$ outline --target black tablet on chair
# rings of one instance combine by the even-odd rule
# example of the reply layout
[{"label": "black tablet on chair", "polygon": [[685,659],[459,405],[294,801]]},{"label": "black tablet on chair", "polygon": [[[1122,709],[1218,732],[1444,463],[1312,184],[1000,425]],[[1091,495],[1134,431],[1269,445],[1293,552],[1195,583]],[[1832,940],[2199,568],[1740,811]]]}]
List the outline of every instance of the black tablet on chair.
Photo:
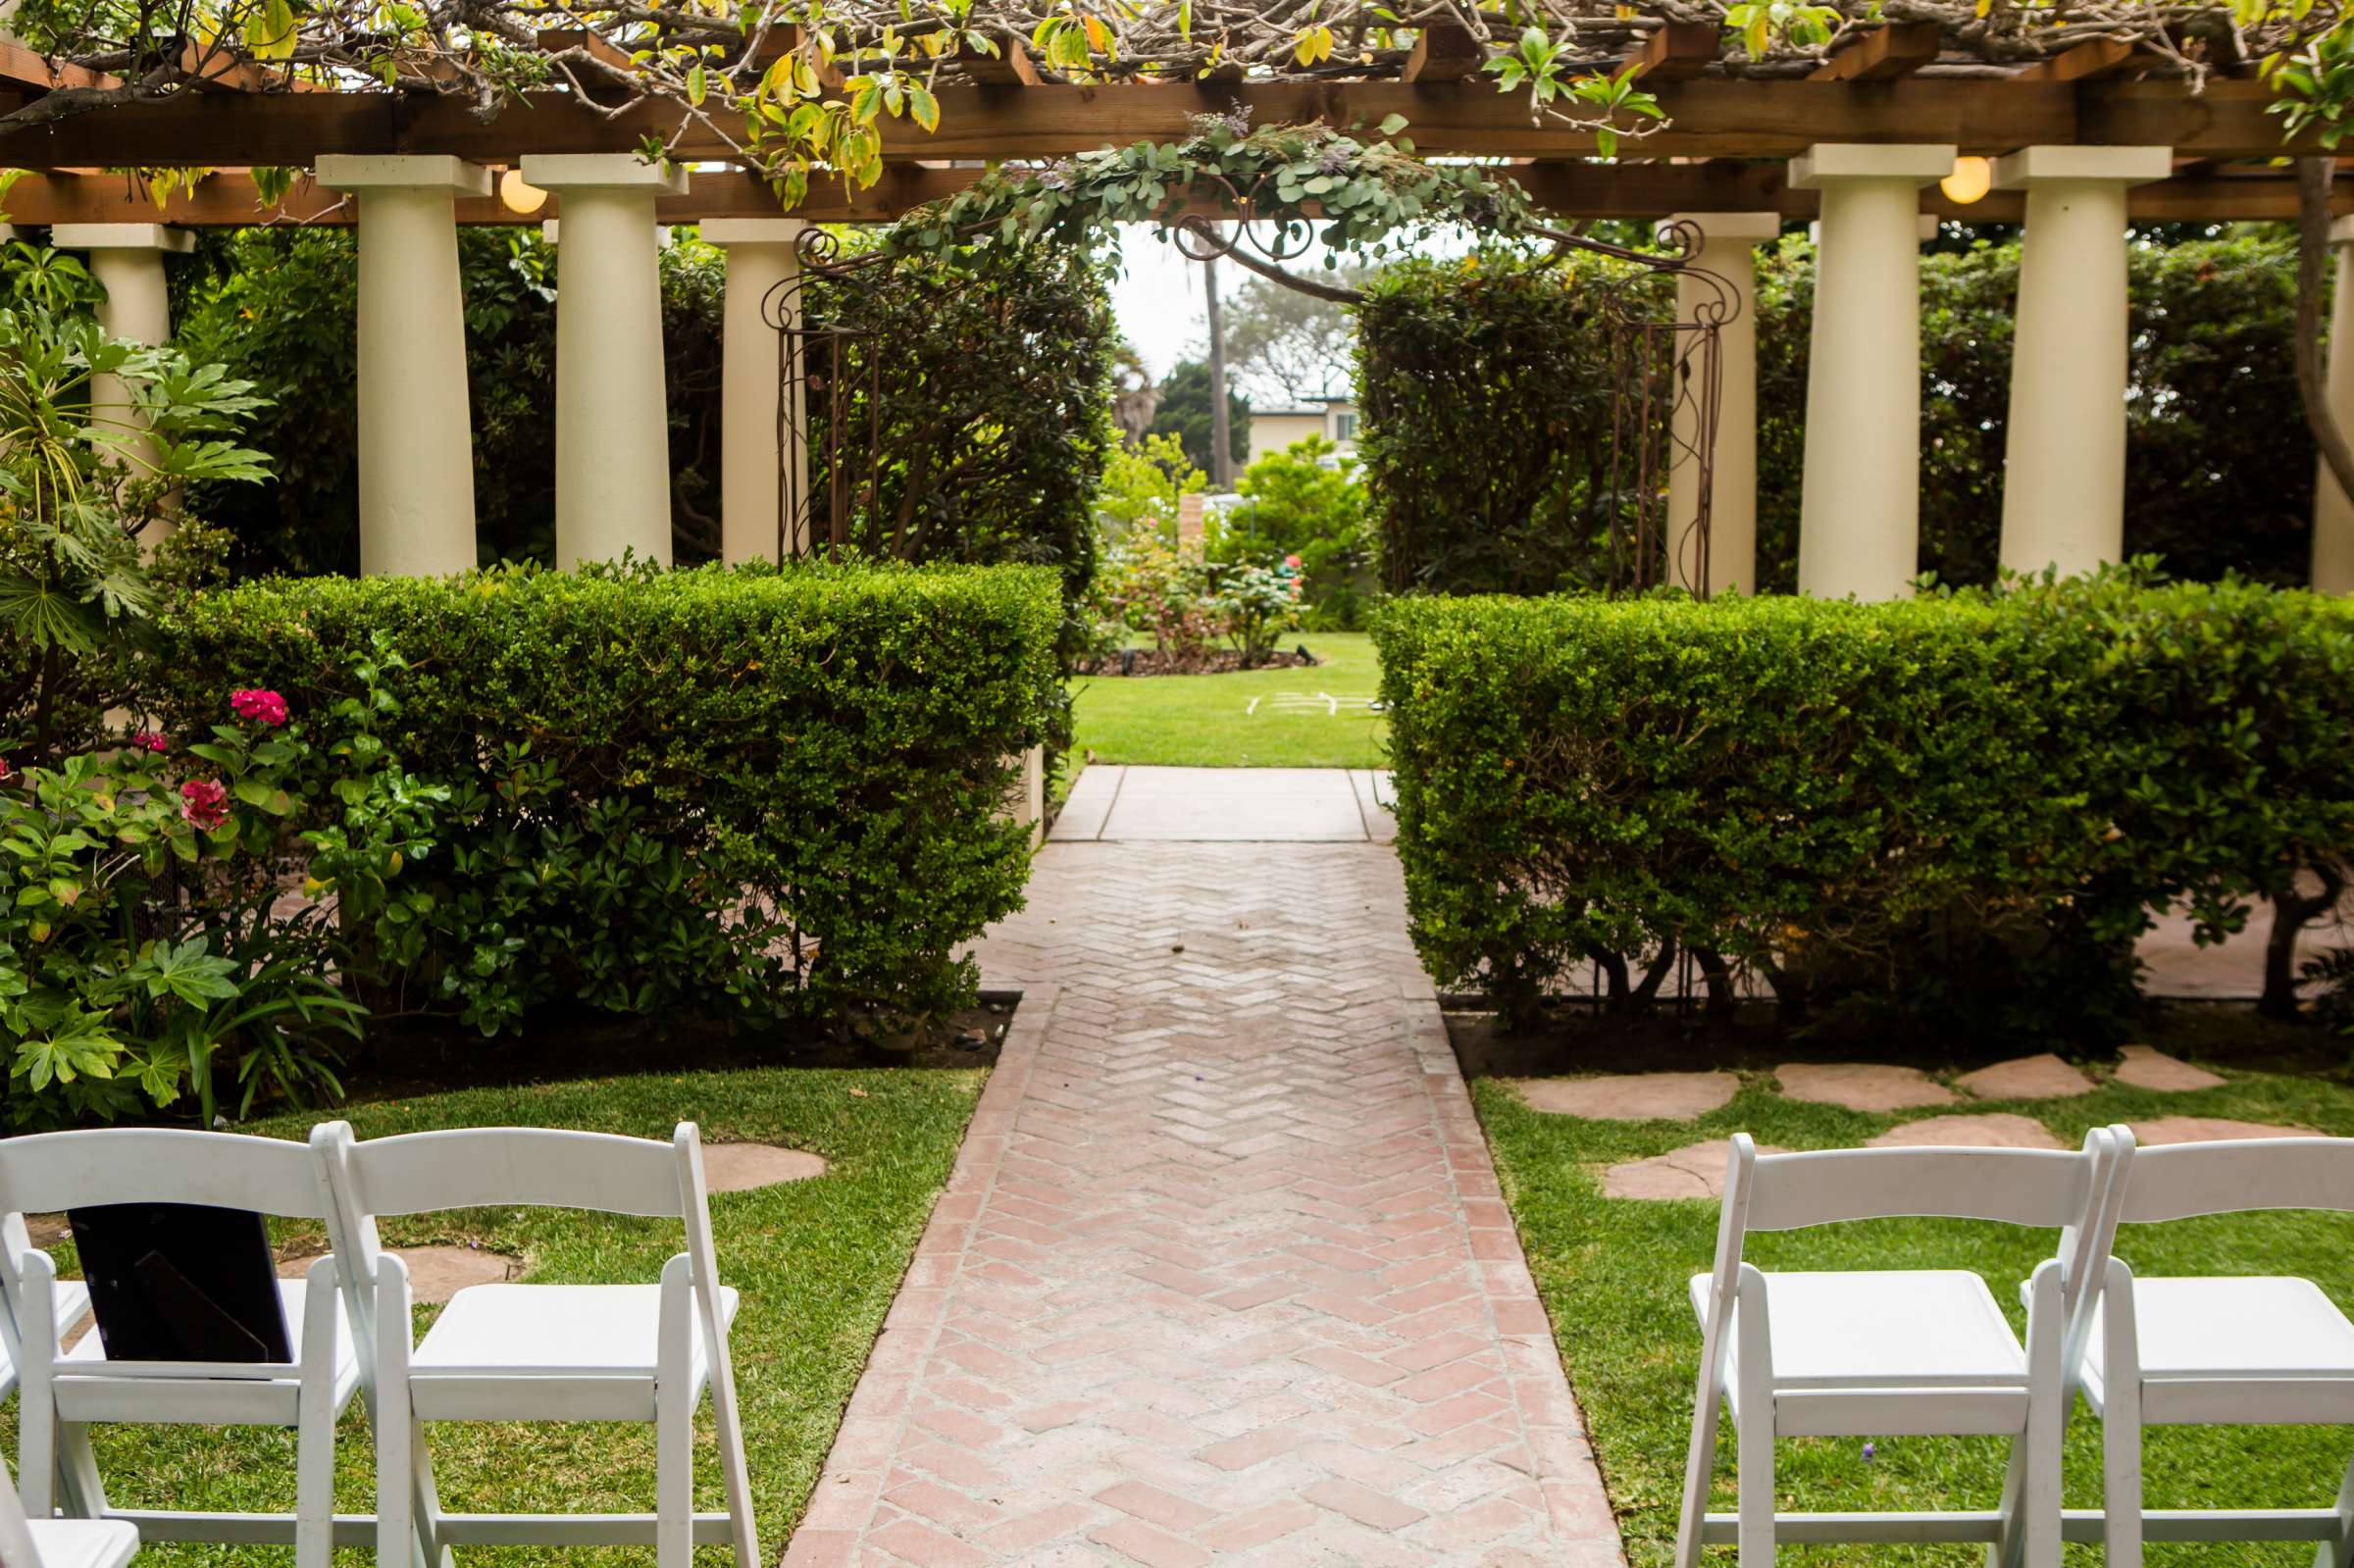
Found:
[{"label": "black tablet on chair", "polygon": [[176,1202],[85,1206],[68,1212],[103,1348],[110,1361],[200,1361],[246,1364],[290,1362],[293,1358],[275,1265],[262,1216],[244,1211]]}]

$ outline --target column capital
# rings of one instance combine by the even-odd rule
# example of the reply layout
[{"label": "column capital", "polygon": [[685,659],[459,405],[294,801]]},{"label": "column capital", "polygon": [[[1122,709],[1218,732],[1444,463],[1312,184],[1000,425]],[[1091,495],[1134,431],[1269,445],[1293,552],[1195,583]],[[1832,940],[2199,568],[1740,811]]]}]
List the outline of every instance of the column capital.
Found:
[{"label": "column capital", "polygon": [[2173,168],[2172,148],[2161,146],[2099,146],[2073,144],[2029,146],[1994,160],[1992,188],[2008,190],[2024,189],[2038,182],[2080,181],[2114,182],[2123,185],[2149,183],[2169,177]]},{"label": "column capital", "polygon": [[184,254],[194,247],[193,233],[158,224],[60,224],[51,228],[51,244],[59,249],[91,250],[138,250]]},{"label": "column capital", "polygon": [[737,244],[793,244],[809,226],[805,220],[779,217],[771,219],[705,219],[699,225],[700,237],[707,243],[722,248]]},{"label": "column capital", "polygon": [[2354,216],[2335,218],[2331,224],[2328,236],[2328,243],[2333,246],[2354,246]]},{"label": "column capital", "polygon": [[603,187],[644,189],[657,194],[687,195],[690,182],[685,169],[648,164],[634,154],[526,154],[521,161],[522,177],[530,184],[545,189]]},{"label": "column capital", "polygon": [[1799,189],[1818,189],[1828,182],[1849,179],[1906,179],[1919,186],[1937,181],[1950,173],[1959,149],[1953,144],[1817,143],[1789,163],[1788,186]]},{"label": "column capital", "polygon": [[1752,244],[1770,242],[1780,237],[1783,216],[1777,212],[1753,211],[1749,212],[1682,212],[1669,214],[1660,225],[1663,231],[1671,225],[1688,224],[1700,229],[1708,242],[1746,242]]},{"label": "column capital", "polygon": [[402,155],[365,156],[330,154],[316,159],[315,176],[320,186],[338,191],[362,191],[379,188],[447,189],[457,194],[481,197],[491,194],[491,177],[487,169],[448,155]]}]

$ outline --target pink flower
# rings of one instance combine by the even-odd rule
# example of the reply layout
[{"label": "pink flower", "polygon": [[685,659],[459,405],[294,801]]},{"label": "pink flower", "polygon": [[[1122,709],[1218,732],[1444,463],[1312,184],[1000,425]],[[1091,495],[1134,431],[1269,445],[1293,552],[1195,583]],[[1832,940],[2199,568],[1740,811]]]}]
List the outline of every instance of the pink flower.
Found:
[{"label": "pink flower", "polygon": [[0,756],[0,781],[4,781],[14,776],[12,770],[6,758]]},{"label": "pink flower", "polygon": [[1289,568],[1297,570],[1303,565],[1302,556],[1295,554],[1289,554],[1284,559],[1284,565]]},{"label": "pink flower", "polygon": [[167,752],[169,748],[168,739],[160,733],[146,730],[134,736],[131,743],[137,748],[151,753],[160,754]]},{"label": "pink flower", "polygon": [[231,710],[240,718],[274,729],[287,723],[288,711],[284,698],[275,690],[256,688],[245,688],[232,691],[230,701]]},{"label": "pink flower", "polygon": [[180,788],[182,818],[200,831],[209,832],[221,827],[228,819],[228,792],[224,785],[213,780],[188,780]]}]

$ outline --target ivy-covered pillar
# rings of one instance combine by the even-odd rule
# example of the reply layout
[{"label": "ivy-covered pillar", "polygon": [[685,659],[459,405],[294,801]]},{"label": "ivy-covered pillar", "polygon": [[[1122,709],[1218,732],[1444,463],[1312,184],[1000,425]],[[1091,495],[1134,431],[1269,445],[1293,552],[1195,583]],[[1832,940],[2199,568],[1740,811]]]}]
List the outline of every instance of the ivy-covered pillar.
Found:
[{"label": "ivy-covered pillar", "polygon": [[[1711,508],[1705,574],[1699,570],[1697,541],[1689,538],[1700,499],[1700,460],[1681,455],[1670,472],[1667,582],[1711,594],[1731,589],[1756,592],[1757,430],[1756,246],[1777,239],[1782,220],[1776,212],[1675,214],[1666,222],[1693,224],[1704,236],[1696,267],[1725,283],[1721,292],[1707,278],[1678,274],[1677,319],[1686,323],[1729,312],[1718,332],[1719,377],[1718,415],[1712,468]],[[1679,454],[1687,451],[1698,437],[1694,409],[1679,401],[1673,426]]]},{"label": "ivy-covered pillar", "polygon": [[2046,145],[2024,148],[1996,162],[1993,185],[2027,193],[2010,388],[2000,549],[2001,566],[2023,573],[2082,574],[2123,558],[2127,362],[2126,189],[2166,177],[2173,168],[2168,147]]},{"label": "ivy-covered pillar", "polygon": [[1821,202],[1806,416],[1798,578],[1802,593],[1884,600],[1905,595],[1918,571],[1919,436],[1919,190],[1952,171],[1955,145],[1817,144],[1790,165],[1790,186],[1819,191]]},{"label": "ivy-covered pillar", "polygon": [[455,208],[457,194],[489,195],[489,172],[448,156],[326,156],[318,159],[317,178],[326,188],[355,193],[358,204],[358,454],[361,570],[365,575],[441,576],[468,570],[478,564],[472,433]]},{"label": "ivy-covered pillar", "polygon": [[[2326,398],[2341,430],[2354,433],[2354,217],[2335,219],[2329,234],[2335,264]],[[2312,585],[2317,591],[2334,594],[2354,593],[2354,505],[2326,463],[2318,461],[2313,531]]]},{"label": "ivy-covered pillar", "polygon": [[[700,227],[702,238],[726,252],[721,439],[721,523],[723,559],[730,563],[777,559],[781,552],[798,554],[806,547],[806,538],[784,539],[782,507],[788,464],[793,471],[793,496],[807,496],[807,463],[802,407],[786,408],[779,325],[799,325],[797,239],[806,225],[792,219],[706,220]],[[805,531],[805,519],[794,519],[796,532]]]},{"label": "ivy-covered pillar", "polygon": [[686,194],[686,172],[649,165],[633,154],[527,154],[521,162],[524,180],[556,193],[561,203],[556,341],[556,556],[558,568],[619,559],[627,552],[667,567],[672,561],[671,484],[655,203],[658,194]]},{"label": "ivy-covered pillar", "polygon": [[[60,224],[51,230],[51,244],[61,250],[87,250],[89,271],[107,293],[96,313],[99,327],[109,337],[153,346],[168,344],[173,333],[163,259],[167,253],[185,253],[193,247],[193,234],[159,224]],[[130,452],[152,458],[153,449],[130,395],[118,376],[99,374],[90,379],[89,401],[93,425],[128,435]],[[141,535],[141,544],[149,549],[169,535],[174,526],[168,516],[150,524]]]}]

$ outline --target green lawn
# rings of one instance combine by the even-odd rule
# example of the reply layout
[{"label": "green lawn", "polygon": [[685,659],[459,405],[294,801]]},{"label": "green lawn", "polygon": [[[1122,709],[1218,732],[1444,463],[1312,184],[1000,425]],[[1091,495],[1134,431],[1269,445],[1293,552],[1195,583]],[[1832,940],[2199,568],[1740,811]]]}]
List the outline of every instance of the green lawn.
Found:
[{"label": "green lawn", "polygon": [[1305,644],[1323,663],[1317,666],[1211,675],[1136,678],[1083,676],[1074,680],[1077,755],[1099,762],[1218,767],[1381,767],[1385,721],[1365,705],[1378,688],[1377,664],[1368,633],[1303,632],[1285,635],[1284,647]]},{"label": "green lawn", "polygon": [[[1785,1101],[1754,1078],[1728,1106],[1695,1123],[1597,1123],[1533,1111],[1505,1084],[1482,1080],[1473,1091],[1636,1567],[1670,1561],[1699,1346],[1685,1283],[1712,1263],[1716,1204],[1608,1199],[1601,1195],[1596,1168],[1739,1131],[1792,1149],[1856,1143],[1909,1117],[1864,1115]],[[2154,1428],[2146,1442],[2146,1506],[2328,1506],[2347,1468],[2350,1433],[2340,1428]],[[1784,1508],[1866,1510],[1996,1505],[2007,1445],[1995,1440],[1881,1439],[1868,1461],[1860,1440],[1788,1440],[1778,1446],[1777,1488]],[[2354,1305],[2354,1216],[2262,1213],[2127,1229],[2118,1250],[2141,1274],[2277,1273],[2311,1277],[2343,1307]],[[1763,1268],[1962,1267],[1976,1269],[2021,1328],[2017,1286],[2055,1245],[2056,1235],[1968,1222],[1881,1221],[1752,1238],[1746,1254]],[[2036,1116],[2073,1145],[2090,1126],[2178,1112],[2307,1126],[2337,1136],[2354,1135],[2354,1089],[2320,1080],[2250,1074],[2199,1094],[2155,1094],[2111,1085],[2077,1099],[1986,1104]],[[2311,1544],[2150,1545],[2152,1564],[2310,1565]],[[1982,1547],[1783,1547],[1785,1562],[1982,1564]],[[2068,1506],[2100,1506],[2099,1425],[2079,1403],[2065,1451]],[[1730,1422],[1720,1438],[1714,1509],[1735,1507]],[[2097,1548],[2069,1546],[2071,1566],[2098,1563]]]},{"label": "green lawn", "polygon": [[[360,1138],[452,1126],[509,1124],[571,1127],[667,1138],[678,1119],[697,1120],[706,1141],[760,1139],[826,1155],[833,1168],[814,1181],[711,1198],[722,1278],[743,1293],[732,1340],[762,1546],[772,1562],[803,1508],[850,1392],[953,1159],[985,1072],[773,1068],[720,1073],[694,1072],[440,1093],[348,1110]],[[645,1511],[653,1507],[654,1460],[651,1424],[489,1426],[437,1424],[430,1432],[444,1506],[454,1510]],[[94,1430],[112,1499],[127,1506],[292,1510],[292,1434],[249,1429],[108,1427]],[[677,1224],[544,1210],[472,1210],[385,1224],[389,1243],[469,1242],[523,1257],[530,1281],[650,1283],[682,1244]],[[338,1433],[337,1510],[373,1513],[373,1463],[358,1400]],[[652,1549],[476,1549],[466,1562],[653,1562]],[[141,1565],[242,1563],[287,1555],[240,1548],[158,1544],[140,1552]],[[696,1457],[698,1507],[723,1507],[706,1403]],[[249,1129],[272,1136],[303,1137],[308,1118],[283,1118]],[[4,1422],[13,1466],[16,1425],[12,1400]],[[724,1548],[703,1548],[697,1560],[730,1561]],[[70,1243],[56,1252],[62,1271],[74,1272]],[[338,1561],[373,1562],[372,1554],[344,1549]],[[421,1334],[435,1309],[419,1308]]]}]

